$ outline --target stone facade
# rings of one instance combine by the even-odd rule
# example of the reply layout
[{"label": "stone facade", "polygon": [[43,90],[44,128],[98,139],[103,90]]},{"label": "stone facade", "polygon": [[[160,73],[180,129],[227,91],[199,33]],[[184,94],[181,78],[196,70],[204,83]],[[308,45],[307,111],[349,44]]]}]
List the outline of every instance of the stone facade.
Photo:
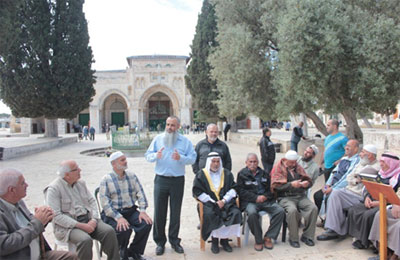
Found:
[{"label": "stone facade", "polygon": [[[184,78],[186,74],[187,56],[161,55],[151,55],[147,56],[132,56],[127,58],[128,66],[125,70],[99,71],[96,72],[96,82],[94,86],[96,93],[89,107],[82,111],[74,120],[59,119],[58,124],[59,135],[68,132],[73,132],[72,126],[77,124],[84,125],[89,124],[95,128],[97,133],[101,132],[102,126],[106,124],[120,126],[128,124],[139,128],[145,130],[149,129],[154,130],[158,125],[162,128],[166,118],[170,115],[177,115],[181,120],[181,124],[191,125],[192,121],[192,111],[191,96],[186,86]],[[27,127],[23,127],[24,131],[32,133],[32,120],[27,119],[22,123]]]}]

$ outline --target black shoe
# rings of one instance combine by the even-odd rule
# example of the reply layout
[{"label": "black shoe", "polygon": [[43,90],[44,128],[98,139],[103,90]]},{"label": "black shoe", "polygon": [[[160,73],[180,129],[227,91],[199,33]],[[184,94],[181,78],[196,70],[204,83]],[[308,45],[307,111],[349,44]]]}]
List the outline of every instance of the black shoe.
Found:
[{"label": "black shoe", "polygon": [[227,239],[222,239],[221,238],[220,243],[223,249],[227,252],[232,252],[233,250],[231,246],[229,244],[229,240]]},{"label": "black shoe", "polygon": [[360,240],[357,240],[353,242],[352,245],[354,249],[364,249],[368,248],[364,246]]},{"label": "black shoe", "polygon": [[321,241],[325,241],[329,240],[338,239],[340,237],[337,233],[332,230],[329,230],[327,231],[322,234],[318,236],[317,235],[317,240]]},{"label": "black shoe", "polygon": [[156,250],[156,255],[163,255],[165,250],[165,246],[157,245]]},{"label": "black shoe", "polygon": [[296,248],[300,248],[300,245],[298,241],[291,241],[289,238],[289,242],[292,247]]},{"label": "black shoe", "polygon": [[220,250],[219,247],[219,243],[217,242],[219,242],[218,238],[216,238],[212,237],[212,242],[211,249],[212,253],[217,254],[218,254]]},{"label": "black shoe", "polygon": [[308,237],[301,236],[301,241],[305,243],[306,245],[310,246],[314,246],[315,244],[312,239],[306,238]]},{"label": "black shoe", "polygon": [[136,260],[146,260],[142,255],[137,253],[133,253],[132,256],[133,259]]},{"label": "black shoe", "polygon": [[180,254],[184,253],[184,250],[182,246],[178,243],[179,244],[172,244],[171,246],[175,251],[176,252]]}]

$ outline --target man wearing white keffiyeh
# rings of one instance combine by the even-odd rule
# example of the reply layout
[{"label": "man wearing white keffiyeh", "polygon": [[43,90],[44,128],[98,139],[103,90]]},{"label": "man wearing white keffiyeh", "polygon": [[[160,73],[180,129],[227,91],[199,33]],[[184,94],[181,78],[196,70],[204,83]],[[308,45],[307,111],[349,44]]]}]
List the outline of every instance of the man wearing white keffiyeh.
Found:
[{"label": "man wearing white keffiyeh", "polygon": [[212,238],[212,245],[211,249],[214,254],[219,252],[218,242],[220,241],[221,245],[226,252],[233,252],[228,242],[228,238],[233,236],[240,237],[240,231],[241,213],[235,202],[236,193],[235,189],[236,185],[232,173],[228,170],[223,168],[222,160],[219,154],[215,152],[211,152],[208,156],[205,168],[198,172],[194,181],[193,190],[193,196],[199,200],[204,204],[202,236],[205,241],[211,234]]}]

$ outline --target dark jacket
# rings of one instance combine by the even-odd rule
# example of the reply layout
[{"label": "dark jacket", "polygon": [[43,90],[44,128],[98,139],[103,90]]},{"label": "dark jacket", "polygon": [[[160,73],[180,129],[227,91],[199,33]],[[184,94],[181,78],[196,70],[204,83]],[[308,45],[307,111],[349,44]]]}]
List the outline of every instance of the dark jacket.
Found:
[{"label": "dark jacket", "polygon": [[261,175],[261,183],[265,188],[265,192],[261,194],[258,193],[258,183],[256,178],[250,170],[246,167],[239,172],[237,176],[237,192],[239,196],[240,204],[240,208],[242,211],[245,209],[249,202],[256,203],[256,200],[259,195],[263,195],[269,199],[267,200],[275,200],[274,196],[270,189],[270,177],[268,173],[267,173],[258,166],[256,175]]},{"label": "dark jacket", "polygon": [[197,155],[195,163],[192,165],[193,173],[196,174],[202,169],[205,167],[208,154],[211,152],[218,152],[221,157],[223,164],[223,168],[227,168],[230,172],[232,168],[232,163],[230,154],[228,146],[223,142],[218,139],[212,144],[207,141],[207,137],[196,144],[195,150]]},{"label": "dark jacket", "polygon": [[275,153],[275,147],[268,136],[265,136],[261,138],[260,143],[260,149],[261,159],[263,164],[274,164],[276,154]]}]

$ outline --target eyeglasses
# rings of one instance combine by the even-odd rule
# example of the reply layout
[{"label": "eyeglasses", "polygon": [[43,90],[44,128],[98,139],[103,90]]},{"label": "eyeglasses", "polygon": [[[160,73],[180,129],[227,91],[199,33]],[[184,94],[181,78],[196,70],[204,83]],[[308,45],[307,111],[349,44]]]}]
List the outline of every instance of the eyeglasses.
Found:
[{"label": "eyeglasses", "polygon": [[70,171],[71,172],[78,171],[80,169],[78,168],[80,167],[76,168]]}]

